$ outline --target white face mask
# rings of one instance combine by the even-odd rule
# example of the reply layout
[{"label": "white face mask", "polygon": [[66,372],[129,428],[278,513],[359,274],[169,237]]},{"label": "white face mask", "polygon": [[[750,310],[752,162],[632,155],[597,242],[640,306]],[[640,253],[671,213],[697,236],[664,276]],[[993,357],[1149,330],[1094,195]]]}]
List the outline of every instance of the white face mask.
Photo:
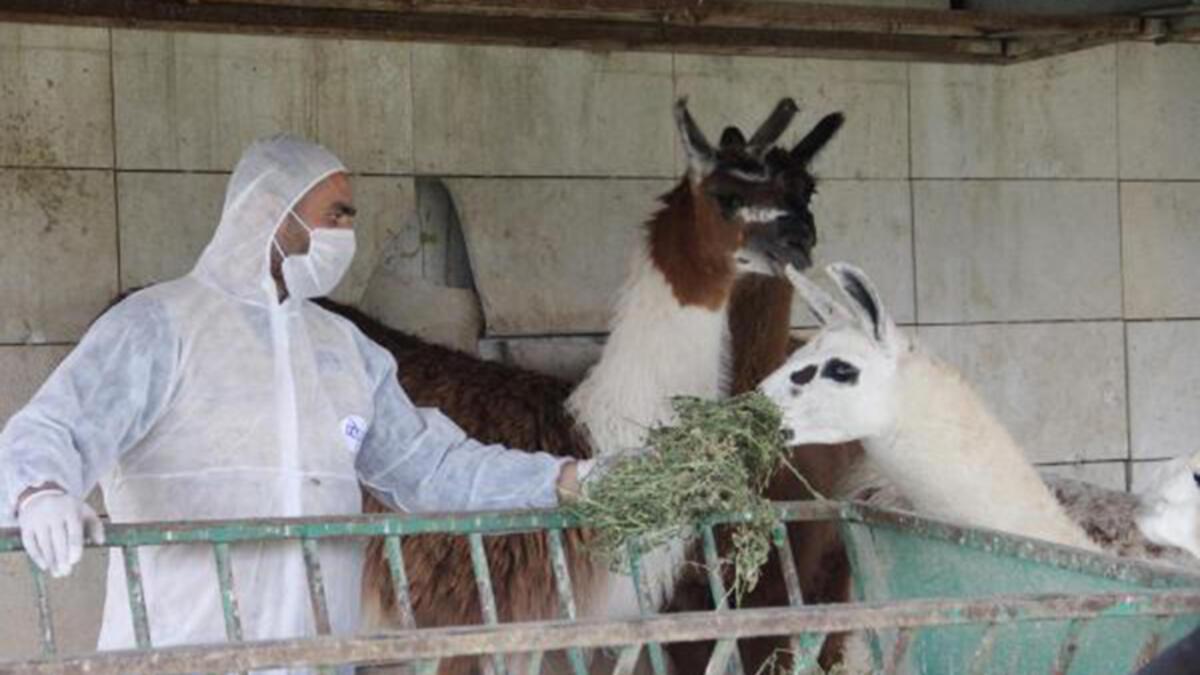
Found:
[{"label": "white face mask", "polygon": [[[356,248],[355,231],[351,229],[312,228],[293,210],[292,214],[308,233],[310,238],[308,252],[302,255],[284,255],[282,263],[282,275],[289,295],[300,300],[328,295],[340,281],[351,264]],[[284,254],[277,241],[272,240],[280,254]]]}]

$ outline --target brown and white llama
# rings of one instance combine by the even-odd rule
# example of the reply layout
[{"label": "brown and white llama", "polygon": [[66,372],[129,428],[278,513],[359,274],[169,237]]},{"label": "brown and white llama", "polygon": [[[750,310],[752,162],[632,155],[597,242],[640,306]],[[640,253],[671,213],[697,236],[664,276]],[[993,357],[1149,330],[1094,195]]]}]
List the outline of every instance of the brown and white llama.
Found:
[{"label": "brown and white llama", "polygon": [[[858,438],[882,475],[916,511],[971,526],[989,528],[1079,548],[1194,567],[1198,561],[1177,549],[1166,550],[1140,534],[1135,497],[1069,481],[1055,481],[1074,488],[1051,490],[1005,428],[991,414],[959,372],[925,352],[895,326],[868,276],[849,264],[836,263],[826,270],[850,304],[842,305],[801,274],[789,268],[788,274],[824,329],[761,384],[761,390],[781,408],[784,426],[794,442],[835,442]],[[1191,506],[1188,517],[1163,516],[1172,521],[1196,523],[1197,495],[1185,491],[1179,501]],[[1190,473],[1172,478],[1171,485],[1194,488],[1196,478]],[[871,501],[879,505],[878,493]]]},{"label": "brown and white llama", "polygon": [[[401,383],[416,404],[437,406],[479,440],[576,456],[600,455],[638,445],[647,427],[670,419],[669,396],[687,394],[712,398],[726,393],[729,343],[727,312],[735,280],[743,273],[776,273],[785,262],[807,267],[815,235],[806,196],[795,188],[795,157],[772,146],[797,109],[786,99],[747,142],[728,129],[719,148],[709,144],[680,101],[675,112],[689,161],[688,175],[663,198],[664,207],[649,220],[644,245],[635,253],[629,279],[622,290],[610,336],[600,361],[567,400],[567,383],[416,343],[343,308],[367,333],[396,354]],[[423,536],[405,540],[413,604],[420,626],[462,625],[482,620],[467,547],[462,538]],[[519,535],[489,539],[487,546],[502,621],[554,617],[557,607],[544,536]],[[581,548],[583,533],[572,533],[566,544],[582,614],[626,616],[638,611],[630,582],[592,564]],[[394,615],[394,598],[383,553],[376,545],[369,553],[365,585],[368,606],[376,599],[379,620]],[[648,568],[654,594],[661,600],[669,595],[682,559],[682,547],[652,554]],[[471,673],[475,660],[462,660],[444,668],[442,672]]]},{"label": "brown and white llama", "polygon": [[[749,275],[737,281],[729,311],[732,356],[730,393],[735,395],[752,390],[768,375],[776,370],[800,344],[792,334],[791,319],[794,288],[788,279],[779,276]],[[835,521],[789,522],[788,528],[791,551],[806,604],[848,602],[850,594],[850,565]],[[766,495],[773,500],[790,501],[813,498],[809,487],[824,495],[831,494],[862,457],[862,449],[857,442],[816,448],[805,446],[793,448],[789,461],[809,483],[805,485],[790,471],[779,471],[768,486]],[[808,203],[816,193],[816,180],[806,169],[840,128],[844,120],[840,114],[827,115],[789,154],[796,198]],[[708,578],[701,564],[691,565],[676,588],[667,611],[705,611],[713,607]],[[791,658],[786,637],[762,637],[738,641],[745,672],[756,673],[768,660],[786,671]],[[742,607],[786,606],[789,602],[786,584],[774,550],[753,591],[742,600]],[[712,641],[668,644],[666,649],[679,673],[703,672],[715,645]],[[821,663],[829,668],[840,659],[841,639],[829,639]],[[718,531],[718,545],[724,556],[730,542]]]}]

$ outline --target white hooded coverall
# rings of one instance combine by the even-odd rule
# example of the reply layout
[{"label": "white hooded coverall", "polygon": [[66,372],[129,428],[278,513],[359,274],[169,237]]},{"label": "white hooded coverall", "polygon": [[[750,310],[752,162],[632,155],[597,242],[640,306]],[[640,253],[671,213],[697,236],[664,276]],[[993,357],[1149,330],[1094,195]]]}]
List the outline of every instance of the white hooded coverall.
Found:
[{"label": "white hooded coverall", "polygon": [[[0,435],[0,526],[10,523],[21,491],[51,481],[82,499],[99,481],[113,522],[345,515],[361,513],[360,480],[394,508],[407,511],[451,511],[551,507],[557,504],[555,484],[563,459],[479,444],[437,410],[415,408],[397,382],[395,359],[346,320],[304,299],[278,302],[269,264],[272,236],[291,208],[314,185],[345,167],[322,147],[282,135],[251,145],[231,176],[217,232],[189,275],[134,293],[100,317],[26,407],[11,418]],[[177,545],[139,549],[152,642],[155,646],[226,641],[212,547]],[[314,622],[298,543],[234,545],[231,566],[247,640],[314,635]],[[362,542],[325,540],[319,548],[334,633],[352,634],[358,626]],[[111,555],[100,649],[135,647],[121,555]]]}]

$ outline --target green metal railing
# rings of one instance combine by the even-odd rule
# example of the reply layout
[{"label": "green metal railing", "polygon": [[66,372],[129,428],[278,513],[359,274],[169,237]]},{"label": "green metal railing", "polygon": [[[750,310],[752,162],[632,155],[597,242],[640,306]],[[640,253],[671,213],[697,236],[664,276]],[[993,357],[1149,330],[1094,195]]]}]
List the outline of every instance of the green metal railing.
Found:
[{"label": "green metal railing", "polygon": [[[921,629],[968,624],[988,626],[967,672],[984,672],[999,626],[1051,620],[1070,623],[1053,672],[1067,672],[1076,653],[1079,632],[1094,618],[1200,616],[1200,585],[1168,588],[1154,582],[1161,571],[1148,566],[861,506],[825,502],[779,503],[773,541],[778,551],[790,607],[733,610],[729,606],[713,527],[746,519],[737,514],[714,518],[696,525],[716,611],[658,615],[641,577],[642,552],[631,546],[626,567],[641,605],[642,618],[621,621],[578,618],[562,531],[584,525],[557,511],[442,516],[370,515],[342,518],[109,525],[105,547],[122,552],[137,650],[60,656],[44,574],[30,563],[41,636],[41,659],[0,662],[0,673],[242,672],[270,667],[311,667],[330,673],[332,665],[405,661],[415,663],[419,672],[436,672],[443,659],[475,655],[497,675],[509,673],[510,655],[522,654],[525,672],[539,674],[547,651],[565,652],[574,675],[589,673],[585,650],[601,647],[617,649],[615,673],[631,673],[644,649],[656,675],[667,673],[662,643],[714,639],[717,645],[705,672],[714,675],[743,673],[736,646],[738,639],[769,635],[789,638],[793,673],[812,673],[826,634],[850,630],[897,631],[887,655],[877,649],[876,660],[881,672],[897,672]],[[805,607],[785,523],[827,519],[923,533],[980,552],[1059,566],[1147,587],[1130,592],[1026,594],[961,599],[949,598]],[[138,547],[187,544],[212,546],[225,625],[227,644],[154,648],[138,561]],[[263,541],[299,541],[307,573],[308,592],[318,635],[309,639],[246,642],[229,555],[232,545]],[[400,631],[376,635],[332,636],[319,553],[322,539],[382,537],[396,596]],[[417,629],[403,555],[403,538],[433,532],[467,537],[484,621],[482,626]],[[483,538],[542,530],[547,535],[560,617],[556,620],[500,624]],[[15,530],[0,530],[0,554],[22,550]],[[1162,631],[1155,631],[1138,652],[1142,660],[1162,649]],[[865,585],[866,564],[855,564],[856,584]]]}]

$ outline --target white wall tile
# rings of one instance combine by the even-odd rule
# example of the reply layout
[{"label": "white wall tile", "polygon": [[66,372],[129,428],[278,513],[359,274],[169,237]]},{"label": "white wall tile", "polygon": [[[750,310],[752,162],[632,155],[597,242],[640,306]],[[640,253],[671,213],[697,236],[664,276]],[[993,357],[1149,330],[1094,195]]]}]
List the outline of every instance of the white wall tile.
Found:
[{"label": "white wall tile", "polygon": [[147,169],[231,170],[247,145],[256,138],[279,132],[291,132],[327,145],[354,172],[395,172],[411,170],[411,95],[408,46],[389,42],[372,43],[293,38],[114,30],[113,35],[118,167]]},{"label": "white wall tile", "polygon": [[1107,46],[1015,65],[996,66],[912,64],[912,167],[914,177],[961,178],[997,177],[1052,178],[1116,177],[1116,47]]},{"label": "white wall tile", "polygon": [[[849,262],[863,269],[875,283],[894,319],[902,323],[912,322],[915,317],[914,307],[910,189],[907,181],[877,181],[832,180],[821,182],[813,206],[819,242],[814,250],[814,267],[807,273],[815,280],[831,288],[823,271],[828,263],[842,261]],[[811,316],[798,296],[793,305],[793,325],[812,325]]]},{"label": "white wall tile", "polygon": [[1101,182],[1033,181],[918,181],[914,186],[918,318],[922,322],[998,321],[1116,318],[1121,315],[1120,246],[1116,183]]},{"label": "white wall tile", "polygon": [[52,346],[0,346],[0,380],[4,385],[0,390],[0,429],[11,416],[28,403],[37,390],[70,350],[69,346],[56,345]]},{"label": "white wall tile", "polygon": [[1167,321],[1163,322],[1132,322],[1128,324],[1129,356],[1129,393],[1131,422],[1132,456],[1138,459],[1169,458],[1200,450],[1200,325],[1200,321]]},{"label": "white wall tile", "polygon": [[[54,616],[55,634],[60,654],[76,654],[94,652],[98,637],[105,594],[105,576],[107,568],[107,554],[90,548],[72,574],[65,579],[49,579],[49,593]],[[0,557],[0,610],[6,618],[4,630],[0,632],[0,653],[5,660],[40,657],[40,634],[35,596],[25,556],[6,554]]]},{"label": "white wall tile", "polygon": [[477,175],[578,175],[673,176],[674,124],[672,114],[671,55],[603,53],[506,47],[423,44],[413,46],[415,143],[417,172]]},{"label": "white wall tile", "polygon": [[[790,145],[800,139],[823,115],[840,110],[846,114],[846,123],[813,165],[816,172],[822,176],[862,178],[902,178],[908,176],[907,68],[904,64],[806,59],[688,55],[676,55],[677,94],[688,97],[690,112],[714,144],[725,126],[738,125],[748,137],[766,117],[780,98],[791,95],[802,109],[782,141]],[[674,144],[679,168],[683,167],[681,146]]]},{"label": "white wall tile", "polygon": [[1051,475],[1064,477],[1089,483],[1113,490],[1125,492],[1126,488],[1126,462],[1117,461],[1113,462],[1096,462],[1050,465],[1037,467],[1043,476]]},{"label": "white wall tile", "polygon": [[357,245],[354,261],[346,276],[331,295],[334,300],[356,304],[362,296],[375,269],[390,244],[390,255],[402,255],[408,252],[399,250],[399,242],[413,241],[418,246],[420,242],[419,222],[415,215],[415,191],[413,179],[406,177],[375,177],[357,176],[352,179],[355,205],[358,210],[355,226]]},{"label": "white wall tile", "polygon": [[1146,43],[1122,43],[1119,48],[1119,129],[1121,176],[1125,178],[1158,179],[1200,179],[1200,44],[1157,45]]},{"label": "white wall tile", "polygon": [[1160,460],[1145,460],[1133,461],[1130,466],[1131,474],[1131,492],[1136,494],[1143,492],[1152,487],[1161,479],[1163,471],[1171,472],[1165,467],[1171,460],[1164,459]]},{"label": "white wall tile", "polygon": [[1200,183],[1149,183],[1133,182],[1121,184],[1123,267],[1125,289],[1125,315],[1130,318],[1200,317],[1200,226]]},{"label": "white wall tile", "polygon": [[70,171],[40,170],[0,170],[0,213],[4,214],[5,243],[0,252],[0,343],[72,341],[78,339],[86,327],[117,293],[117,251],[112,172],[96,170]]},{"label": "white wall tile", "polygon": [[131,173],[119,172],[118,187],[121,263],[121,289],[126,290],[176,278],[192,270],[199,256],[214,234],[221,214],[228,174]]},{"label": "white wall tile", "polygon": [[581,381],[588,371],[600,358],[604,342],[603,337],[583,336],[534,338],[490,338],[480,342],[480,353],[484,358],[509,364],[561,378],[571,382]]},{"label": "white wall tile", "polygon": [[0,24],[0,166],[111,167],[113,163],[112,104],[108,33],[105,29]]},{"label": "white wall tile", "polygon": [[959,369],[1034,462],[1067,462],[1127,459],[1125,384],[1122,325],[1118,322],[1081,323],[920,327],[920,339],[931,352]]},{"label": "white wall tile", "polygon": [[656,197],[672,188],[668,180],[456,179],[447,181],[459,210],[476,283],[482,301],[488,336],[606,331],[617,292],[627,274],[630,255],[645,230],[642,225],[657,207]]}]

